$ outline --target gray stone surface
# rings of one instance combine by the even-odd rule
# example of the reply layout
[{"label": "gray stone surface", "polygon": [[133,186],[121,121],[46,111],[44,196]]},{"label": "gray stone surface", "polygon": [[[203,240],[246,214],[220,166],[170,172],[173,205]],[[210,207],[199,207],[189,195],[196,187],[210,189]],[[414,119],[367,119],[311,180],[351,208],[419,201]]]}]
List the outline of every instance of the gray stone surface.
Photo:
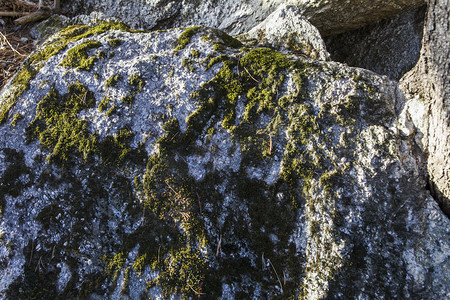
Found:
[{"label": "gray stone surface", "polygon": [[270,15],[262,22],[253,28],[248,32],[237,37],[241,40],[256,46],[264,46],[274,48],[280,51],[300,54],[305,55],[314,59],[327,60],[330,56],[326,49],[323,41],[318,30],[301,15],[299,10],[296,6],[288,5],[280,5],[277,10]]},{"label": "gray stone surface", "polygon": [[359,67],[371,70],[381,75],[385,75],[394,80],[399,80],[404,74],[415,66],[419,58],[423,34],[423,30],[426,7],[421,7],[381,21],[365,27],[326,38],[326,48],[330,52],[332,60],[342,62],[355,67]]},{"label": "gray stone surface", "polygon": [[421,139],[427,162],[427,169],[430,179],[431,188],[436,198],[447,215],[450,215],[450,105],[450,35],[449,30],[450,4],[449,0],[429,1],[420,59],[416,66],[401,79],[401,87],[411,99],[412,116],[420,109],[422,109],[423,118],[411,118],[417,128],[417,137]]},{"label": "gray stone surface", "polygon": [[203,25],[221,29],[232,35],[245,33],[262,21],[271,13],[275,11],[280,4],[286,4],[298,6],[302,13],[324,36],[336,34],[361,27],[368,24],[375,23],[381,19],[424,5],[425,0],[400,0],[396,1],[382,0],[365,0],[361,1],[335,0],[292,0],[288,1],[272,0],[186,0],[179,1],[171,0],[77,0],[63,4],[65,9],[74,14],[87,14],[93,11],[100,11],[109,16],[117,17],[134,27],[149,29],[153,28],[160,29],[184,26]]},{"label": "gray stone surface", "polygon": [[245,47],[219,30],[204,27],[140,33],[115,24],[104,24],[99,27],[74,26],[51,38],[27,59],[21,71],[0,94],[0,109],[3,123],[0,128],[0,297],[7,299],[53,298],[134,299],[151,297],[168,299],[171,294],[216,299],[295,297],[302,296],[309,299],[330,298],[446,298],[449,293],[449,221],[429,195],[421,169],[410,120],[403,117],[408,103],[395,82],[369,71],[298,55],[284,54],[265,48]]},{"label": "gray stone surface", "polygon": [[377,0],[340,0],[336,1],[324,0],[299,0],[298,5],[305,17],[313,24],[317,27],[323,36],[333,35],[362,27],[388,17],[396,15],[404,11],[410,10],[422,6],[426,2],[423,0],[399,0],[395,1]]}]

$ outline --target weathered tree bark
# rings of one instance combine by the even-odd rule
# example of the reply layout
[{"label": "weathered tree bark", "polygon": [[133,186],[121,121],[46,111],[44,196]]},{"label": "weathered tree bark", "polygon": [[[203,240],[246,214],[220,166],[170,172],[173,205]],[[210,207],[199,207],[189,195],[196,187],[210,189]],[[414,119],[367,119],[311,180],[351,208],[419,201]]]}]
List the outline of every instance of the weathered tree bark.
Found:
[{"label": "weathered tree bark", "polygon": [[422,44],[421,56],[416,66],[401,79],[401,88],[411,97],[419,95],[424,98],[425,106],[428,110],[428,118],[424,125],[418,128],[424,135],[423,146],[427,159],[427,169],[429,176],[431,190],[444,212],[450,217],[450,58],[450,0],[429,0],[427,17],[424,29],[424,36]]}]

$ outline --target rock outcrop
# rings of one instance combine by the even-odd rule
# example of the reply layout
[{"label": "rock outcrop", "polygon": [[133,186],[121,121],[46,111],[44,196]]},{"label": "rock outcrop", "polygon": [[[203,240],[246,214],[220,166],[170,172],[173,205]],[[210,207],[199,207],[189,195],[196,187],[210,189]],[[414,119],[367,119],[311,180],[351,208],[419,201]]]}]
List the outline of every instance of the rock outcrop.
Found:
[{"label": "rock outcrop", "polygon": [[396,83],[374,73],[333,62],[315,60],[310,57],[245,45],[220,30],[202,27],[149,32],[134,31],[121,24],[107,23],[96,26],[78,25],[69,27],[50,39],[28,58],[21,70],[0,94],[0,207],[0,296],[7,299],[53,298],[134,299],[177,295],[187,298],[223,299],[324,298],[415,298],[444,299],[449,293],[449,221],[427,192],[416,153],[420,149],[399,122],[399,114],[404,111],[405,100]]},{"label": "rock outcrop", "polygon": [[423,5],[425,0],[400,0],[396,1],[382,0],[365,0],[361,1],[335,0],[292,0],[288,1],[272,0],[265,1],[259,0],[154,0],[150,1],[134,0],[78,0],[63,4],[66,10],[75,14],[86,13],[93,11],[100,11],[109,16],[118,17],[134,27],[140,27],[146,29],[161,29],[182,26],[192,26],[203,25],[221,29],[232,35],[245,33],[262,21],[270,14],[275,11],[280,4],[284,3],[297,6],[305,17],[325,36],[336,34],[357,28]]},{"label": "rock outcrop", "polygon": [[450,59],[450,34],[448,30],[450,21],[450,2],[446,0],[433,1],[429,1],[420,59],[415,68],[405,75],[401,80],[401,87],[411,99],[408,103],[407,116],[416,128],[415,136],[420,142],[427,158],[427,170],[429,175],[430,185],[434,195],[447,215],[450,216],[450,102]]}]

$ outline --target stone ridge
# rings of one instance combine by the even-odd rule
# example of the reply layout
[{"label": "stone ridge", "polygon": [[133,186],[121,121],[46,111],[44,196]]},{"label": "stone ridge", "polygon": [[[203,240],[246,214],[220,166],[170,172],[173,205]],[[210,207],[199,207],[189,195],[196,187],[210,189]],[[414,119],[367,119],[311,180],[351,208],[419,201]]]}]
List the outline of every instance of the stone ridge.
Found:
[{"label": "stone ridge", "polygon": [[204,27],[180,28],[162,31],[138,32],[116,23],[106,23],[95,26],[75,25],[54,36],[32,55],[0,96],[3,120],[0,130],[0,297],[10,299],[51,298],[163,298],[176,297],[191,299],[200,296],[213,299],[318,298],[346,296],[352,298],[443,298],[448,294],[449,242],[449,222],[424,188],[425,183],[414,155],[417,146],[398,129],[398,116],[404,108],[404,99],[394,82],[369,71],[266,48],[243,44],[220,30]]}]

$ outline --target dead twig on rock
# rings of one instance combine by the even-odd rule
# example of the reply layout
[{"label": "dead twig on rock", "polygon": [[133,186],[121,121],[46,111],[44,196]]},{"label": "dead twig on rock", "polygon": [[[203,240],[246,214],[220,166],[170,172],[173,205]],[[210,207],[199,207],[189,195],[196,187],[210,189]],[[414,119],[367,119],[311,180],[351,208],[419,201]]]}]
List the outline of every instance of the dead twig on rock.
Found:
[{"label": "dead twig on rock", "polygon": [[247,69],[245,66],[244,69],[253,80],[258,83],[262,83],[261,82],[254,78]]},{"label": "dead twig on rock", "polygon": [[34,22],[40,21],[49,18],[52,14],[52,12],[50,8],[46,7],[41,7],[41,8],[34,12],[15,20],[14,22],[19,25],[23,25]]},{"label": "dead twig on rock", "polygon": [[30,14],[27,12],[22,12],[6,11],[0,11],[0,17],[13,17],[13,18],[17,17],[21,17]]},{"label": "dead twig on rock", "polygon": [[279,277],[277,271],[276,271],[274,266],[270,260],[269,258],[268,260],[273,269],[273,271],[274,271],[278,281],[281,289],[281,293],[283,294],[283,286]]}]

